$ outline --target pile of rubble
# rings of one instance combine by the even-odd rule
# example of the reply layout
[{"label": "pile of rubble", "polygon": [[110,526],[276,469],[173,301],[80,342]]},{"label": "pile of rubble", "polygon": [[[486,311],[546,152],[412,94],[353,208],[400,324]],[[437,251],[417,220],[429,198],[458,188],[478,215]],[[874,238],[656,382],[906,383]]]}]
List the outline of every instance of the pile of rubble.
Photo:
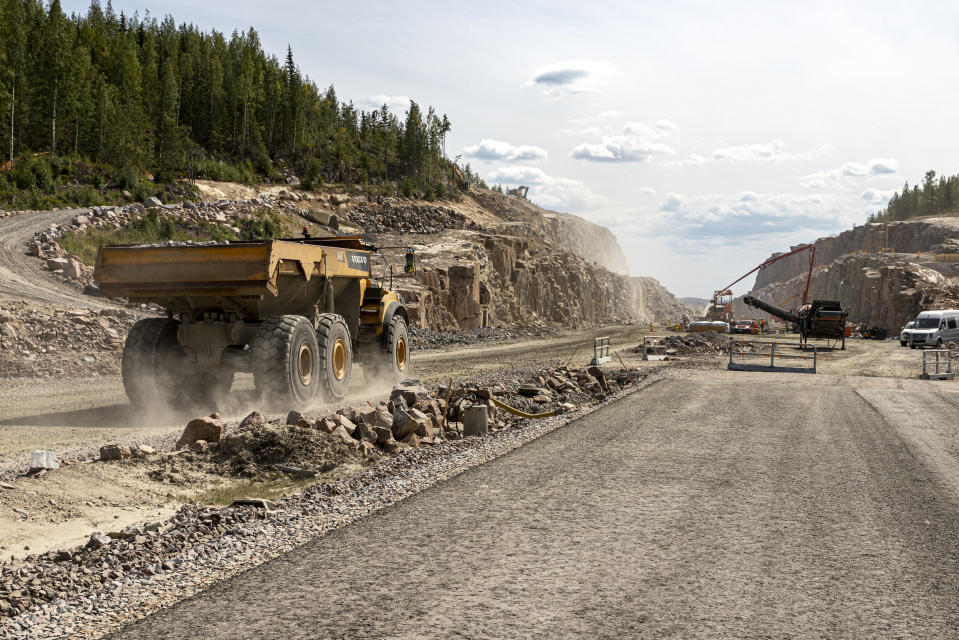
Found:
[{"label": "pile of rubble", "polygon": [[[597,367],[575,369],[561,368],[540,370],[534,375],[502,380],[493,385],[463,384],[429,390],[414,380],[394,388],[387,401],[356,407],[343,407],[335,413],[308,417],[294,410],[283,419],[271,419],[256,410],[234,426],[215,414],[190,421],[172,452],[156,452],[148,448],[146,458],[154,467],[148,476],[157,481],[172,484],[186,484],[194,472],[252,478],[278,470],[313,477],[346,463],[373,463],[383,455],[507,429],[526,416],[563,413],[597,401],[642,378],[640,371],[605,372]],[[115,444],[100,448],[100,461],[144,458],[144,450]],[[475,406],[482,407],[483,425],[476,428],[467,416]]]},{"label": "pile of rubble", "polygon": [[517,327],[508,329],[489,327],[467,330],[442,332],[424,328],[410,327],[411,345],[418,350],[429,350],[454,345],[466,345],[487,342],[501,342],[509,340],[518,340],[550,337],[557,334],[557,329],[550,327]]},{"label": "pile of rubble", "polygon": [[[667,355],[713,355],[717,353],[727,353],[730,336],[723,333],[708,331],[697,333],[692,333],[685,336],[667,336],[664,341]],[[642,354],[645,347],[641,344],[631,350],[635,353]]]},{"label": "pile of rubble", "polygon": [[349,210],[348,215],[353,224],[362,228],[368,233],[377,233],[394,232],[427,234],[438,233],[447,229],[477,228],[476,223],[465,216],[449,207],[407,204],[390,198],[383,198],[381,203],[360,204]]},{"label": "pile of rubble", "polygon": [[[10,302],[0,307],[0,377],[56,377],[64,375],[105,375],[118,373],[120,369],[120,357],[125,336],[137,319],[137,315],[121,309],[106,309],[98,312],[85,310],[47,310],[34,308],[24,303]],[[82,353],[78,352],[78,345],[84,346]]]}]

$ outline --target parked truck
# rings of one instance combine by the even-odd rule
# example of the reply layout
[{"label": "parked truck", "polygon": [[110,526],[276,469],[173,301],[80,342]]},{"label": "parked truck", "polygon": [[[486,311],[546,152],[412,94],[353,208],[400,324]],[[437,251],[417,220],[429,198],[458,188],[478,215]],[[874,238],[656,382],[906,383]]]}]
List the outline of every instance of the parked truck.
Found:
[{"label": "parked truck", "polygon": [[[246,241],[217,244],[160,246],[148,245],[100,246],[94,276],[104,296],[160,305],[168,315],[137,321],[126,338],[122,359],[122,375],[125,392],[133,405],[144,405],[155,399],[174,403],[185,396],[215,398],[230,390],[236,372],[252,372],[255,388],[267,403],[277,406],[303,407],[318,399],[336,402],[348,393],[354,358],[366,371],[398,382],[411,371],[407,308],[384,271],[378,282],[372,275],[377,248],[358,237],[330,238]],[[412,252],[407,253],[407,272],[412,271]]]}]

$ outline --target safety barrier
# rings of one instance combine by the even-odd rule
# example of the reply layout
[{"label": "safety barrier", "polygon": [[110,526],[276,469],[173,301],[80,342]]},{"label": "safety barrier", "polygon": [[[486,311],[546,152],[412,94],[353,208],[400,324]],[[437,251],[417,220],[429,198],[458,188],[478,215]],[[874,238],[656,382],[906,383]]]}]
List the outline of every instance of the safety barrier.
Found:
[{"label": "safety barrier", "polygon": [[611,361],[610,350],[610,341],[609,337],[599,337],[594,339],[594,355],[589,364],[591,366],[597,365],[609,362]]},{"label": "safety barrier", "polygon": [[959,262],[959,253],[947,253],[943,254],[936,254],[932,257],[934,262]]},{"label": "safety barrier", "polygon": [[666,336],[658,335],[648,335],[643,337],[643,360],[650,361],[661,361],[666,359]]},{"label": "safety barrier", "polygon": [[[936,349],[934,350],[923,350],[922,355],[922,372],[919,378],[924,379],[950,380],[954,378],[954,374],[951,361],[952,355],[951,351],[947,349]],[[928,358],[929,354],[935,355],[934,363],[929,362]],[[934,364],[934,371],[930,370]]]},{"label": "safety barrier", "polygon": [[[745,340],[730,339],[728,347],[729,361],[727,370],[744,371],[807,373],[815,374],[817,370],[817,361],[818,351],[816,345],[802,345],[798,342],[785,342]],[[799,354],[777,353],[777,347],[795,347],[799,349],[812,349],[812,354],[803,353]],[[734,361],[737,356],[741,358],[757,358],[768,359],[769,364],[738,362]],[[811,367],[795,366],[790,366],[783,364],[777,364],[777,360],[782,361],[800,361],[811,362]],[[741,348],[737,349],[737,345],[742,346],[748,345],[761,347],[763,351],[747,351]]]}]

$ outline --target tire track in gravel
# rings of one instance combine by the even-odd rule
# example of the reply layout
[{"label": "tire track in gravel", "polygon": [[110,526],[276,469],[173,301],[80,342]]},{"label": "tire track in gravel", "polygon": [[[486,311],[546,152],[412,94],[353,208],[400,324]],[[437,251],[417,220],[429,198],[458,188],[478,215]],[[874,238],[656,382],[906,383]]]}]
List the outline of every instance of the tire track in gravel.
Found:
[{"label": "tire track in gravel", "polygon": [[56,211],[20,213],[0,220],[0,298],[11,298],[50,304],[60,307],[98,309],[115,308],[115,304],[103,299],[86,296],[74,289],[55,280],[41,268],[41,262],[26,254],[26,243],[32,239],[35,233],[47,229],[53,224],[63,224],[84,211],[80,209],[65,209]]}]

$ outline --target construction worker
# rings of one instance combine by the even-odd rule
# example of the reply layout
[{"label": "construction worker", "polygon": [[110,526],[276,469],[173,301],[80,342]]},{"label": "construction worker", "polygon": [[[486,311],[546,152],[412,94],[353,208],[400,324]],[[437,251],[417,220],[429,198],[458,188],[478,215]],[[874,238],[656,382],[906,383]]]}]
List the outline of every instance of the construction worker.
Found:
[{"label": "construction worker", "polygon": [[302,228],[302,234],[305,239],[309,239],[311,238],[311,234],[309,232],[308,227],[304,226]]},{"label": "construction worker", "polygon": [[760,333],[765,333],[765,319],[763,318],[761,318],[760,323]]}]

